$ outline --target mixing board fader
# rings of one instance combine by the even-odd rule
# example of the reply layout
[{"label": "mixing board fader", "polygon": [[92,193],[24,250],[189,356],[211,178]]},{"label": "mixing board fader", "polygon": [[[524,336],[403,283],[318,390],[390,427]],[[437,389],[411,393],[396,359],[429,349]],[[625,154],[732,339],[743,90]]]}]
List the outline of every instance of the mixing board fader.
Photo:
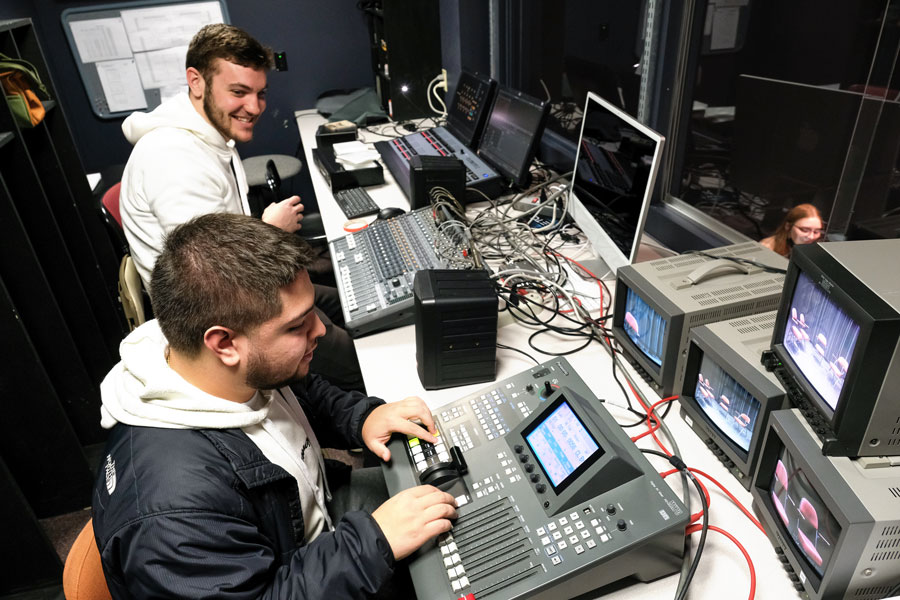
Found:
[{"label": "mixing board fader", "polygon": [[346,329],[354,336],[411,323],[413,316],[413,283],[416,271],[427,269],[454,268],[443,256],[462,256],[457,245],[437,229],[429,206],[388,220],[377,220],[365,229],[330,242],[330,252],[343,308]]},{"label": "mixing board fader", "polygon": [[689,517],[681,502],[604,409],[564,358],[543,364],[441,408],[435,416],[440,441],[432,448],[424,448],[421,439],[396,436],[390,443],[393,460],[383,468],[390,493],[426,482],[452,493],[460,507],[452,530],[411,556],[410,570],[419,599],[454,600],[471,594],[477,599],[571,598],[627,576],[646,582],[680,569],[684,533]]}]

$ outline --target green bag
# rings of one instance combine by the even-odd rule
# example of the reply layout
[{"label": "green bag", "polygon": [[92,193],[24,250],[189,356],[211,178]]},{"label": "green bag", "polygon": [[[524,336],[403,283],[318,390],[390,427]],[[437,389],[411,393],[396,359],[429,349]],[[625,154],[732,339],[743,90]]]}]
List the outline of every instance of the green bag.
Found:
[{"label": "green bag", "polygon": [[41,81],[37,71],[33,65],[25,60],[12,58],[0,52],[0,81],[5,92],[8,105],[19,127],[34,127],[42,120],[45,114],[45,110],[39,95],[45,99],[49,99],[49,93]]}]

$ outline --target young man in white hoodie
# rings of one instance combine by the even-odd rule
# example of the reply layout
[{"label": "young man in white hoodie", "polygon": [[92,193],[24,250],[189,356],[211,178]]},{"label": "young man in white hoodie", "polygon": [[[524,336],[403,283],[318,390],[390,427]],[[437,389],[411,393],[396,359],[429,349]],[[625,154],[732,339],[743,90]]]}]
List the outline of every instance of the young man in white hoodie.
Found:
[{"label": "young man in white hoodie", "polygon": [[[368,510],[336,514],[322,461],[319,440],[340,447],[364,444],[385,461],[391,457],[385,444],[395,431],[433,441],[434,423],[426,404],[416,397],[392,403],[335,388],[308,370],[323,328],[313,308],[314,292],[305,269],[310,261],[308,249],[301,239],[249,217],[219,213],[199,217],[172,231],[150,280],[156,318],[133,331],[121,344],[122,360],[102,382],[102,424],[111,430],[105,463],[98,476],[93,503],[94,530],[112,598],[375,598],[390,588],[397,562],[449,527],[456,515],[454,498],[430,485],[409,489]],[[354,471],[349,487],[363,483],[357,493],[372,503],[375,495],[388,496],[378,468]]]},{"label": "young man in white hoodie", "polygon": [[[149,290],[150,275],[166,234],[176,226],[196,216],[216,212],[250,214],[247,198],[248,184],[235,143],[251,141],[254,127],[266,107],[267,71],[272,65],[272,52],[238,27],[222,24],[204,26],[192,39],[186,57],[188,94],[177,95],[148,113],[135,112],[124,121],[122,127],[126,137],[134,146],[123,173],[120,195],[122,222],[135,265],[145,285]],[[342,315],[337,289],[317,285],[317,310],[328,331],[314,366],[317,371],[345,389],[364,389],[352,339],[340,326]],[[303,206],[297,195],[265,208],[261,219],[291,233],[301,228]]]}]

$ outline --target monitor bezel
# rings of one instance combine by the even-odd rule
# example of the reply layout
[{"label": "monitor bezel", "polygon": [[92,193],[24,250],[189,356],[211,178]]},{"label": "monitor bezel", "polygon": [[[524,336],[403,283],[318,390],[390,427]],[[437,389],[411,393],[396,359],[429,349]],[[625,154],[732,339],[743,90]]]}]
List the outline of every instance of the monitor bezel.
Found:
[{"label": "monitor bezel", "polygon": [[[679,346],[672,342],[673,338],[680,341],[685,315],[672,303],[663,297],[658,300],[641,293],[640,285],[625,274],[629,269],[618,273],[614,297],[613,330],[616,340],[634,362],[644,369],[658,387],[662,395],[670,395],[673,391],[678,361]],[[647,357],[644,353],[630,338],[624,328],[625,305],[627,289],[631,289],[635,293],[667,322],[666,331],[663,342],[663,353],[661,365],[657,365]]]},{"label": "monitor bezel", "polygon": [[[900,332],[900,322],[888,327],[886,321],[897,318],[896,313],[868,287],[864,285],[819,244],[795,246],[788,267],[781,304],[778,310],[773,332],[772,349],[811,404],[828,422],[838,438],[844,442],[859,443],[877,402],[884,375],[890,365]],[[784,334],[790,315],[791,304],[801,271],[860,327],[855,351],[849,362],[844,384],[833,411],[803,374],[784,345]]]},{"label": "monitor bezel", "polygon": [[[542,418],[533,420],[521,433],[521,437],[546,479],[547,483],[557,496],[582,476],[586,471],[609,451],[601,442],[595,433],[582,416],[576,406],[569,400],[565,394],[560,394],[552,403],[542,410]],[[543,423],[564,403],[568,406],[578,421],[597,446],[597,450],[593,453],[558,484],[554,484],[527,437]]]},{"label": "monitor bezel", "polygon": [[[751,489],[763,525],[773,544],[783,549],[795,572],[800,571],[818,597],[830,596],[831,580],[838,578],[850,582],[863,549],[865,525],[872,523],[872,516],[831,460],[851,460],[845,457],[830,458],[822,454],[821,445],[797,408],[773,413],[770,417]],[[836,541],[831,561],[820,577],[806,559],[781,520],[772,502],[769,489],[781,451],[787,448],[794,462],[799,465],[822,502],[841,528],[841,534]],[[852,558],[854,562],[848,562],[845,558]],[[845,590],[841,590],[838,596],[842,596]]]},{"label": "monitor bezel", "polygon": [[[576,148],[576,153],[569,193],[569,211],[573,219],[585,233],[595,252],[615,274],[621,266],[632,264],[636,257],[642,238],[665,143],[665,137],[641,123],[624,111],[593,92],[587,92],[581,127]],[[655,142],[656,146],[651,162],[633,242],[630,253],[626,256],[606,231],[591,214],[585,205],[575,194],[575,180],[578,163],[581,153],[586,117],[591,106],[591,102],[595,102],[635,129]]]},{"label": "monitor bezel", "polygon": [[[549,113],[550,104],[534,97],[504,85],[497,85],[478,143],[477,155],[488,163],[499,173],[517,187],[527,184],[529,171],[534,158],[535,152],[543,133]],[[497,162],[492,153],[483,151],[482,145],[489,129],[496,104],[504,93],[515,99],[539,108],[540,116],[536,130],[531,139],[522,164],[516,173],[511,172]]]},{"label": "monitor bezel", "polygon": [[[716,348],[704,335],[705,331],[703,327],[692,329],[689,335],[688,347],[684,370],[685,374],[679,399],[680,406],[690,417],[707,425],[706,430],[745,477],[751,477],[761,449],[769,414],[774,410],[784,408],[786,393],[757,370],[738,369],[728,370],[729,366],[742,363],[748,360],[725,343]],[[760,403],[760,407],[749,447],[746,452],[718,427],[702,408],[694,396],[697,376],[704,355],[709,355],[712,360]]]}]

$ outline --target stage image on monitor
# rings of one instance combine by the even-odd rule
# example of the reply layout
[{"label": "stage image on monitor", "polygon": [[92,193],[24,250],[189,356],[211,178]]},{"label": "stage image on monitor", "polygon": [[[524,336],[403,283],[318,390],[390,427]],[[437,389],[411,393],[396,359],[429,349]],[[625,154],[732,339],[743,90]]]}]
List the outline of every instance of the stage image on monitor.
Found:
[{"label": "stage image on monitor", "polygon": [[829,407],[834,411],[844,384],[846,373],[854,351],[860,328],[841,308],[832,302],[822,289],[801,271],[791,300],[790,317],[786,322],[784,337],[784,347],[806,379]]},{"label": "stage image on monitor", "polygon": [[555,489],[559,489],[563,483],[581,466],[588,460],[602,452],[601,448],[567,402],[564,401],[528,433],[524,437],[540,465]]},{"label": "stage image on monitor", "polygon": [[593,93],[588,93],[571,186],[570,202],[573,218],[585,233],[599,255],[612,270],[633,261],[640,239],[661,157],[664,138],[612,104]]},{"label": "stage image on monitor", "polygon": [[628,336],[654,364],[661,367],[667,322],[636,293],[628,287],[626,296],[624,328]]},{"label": "stage image on monitor", "polygon": [[761,404],[720,366],[705,353],[701,360],[694,397],[698,404],[713,424],[743,451],[748,453]]},{"label": "stage image on monitor", "polygon": [[841,532],[841,527],[828,509],[801,469],[796,465],[787,449],[782,449],[768,490],[779,517],[794,544],[800,549],[800,553],[818,575],[822,576],[828,566]]}]

